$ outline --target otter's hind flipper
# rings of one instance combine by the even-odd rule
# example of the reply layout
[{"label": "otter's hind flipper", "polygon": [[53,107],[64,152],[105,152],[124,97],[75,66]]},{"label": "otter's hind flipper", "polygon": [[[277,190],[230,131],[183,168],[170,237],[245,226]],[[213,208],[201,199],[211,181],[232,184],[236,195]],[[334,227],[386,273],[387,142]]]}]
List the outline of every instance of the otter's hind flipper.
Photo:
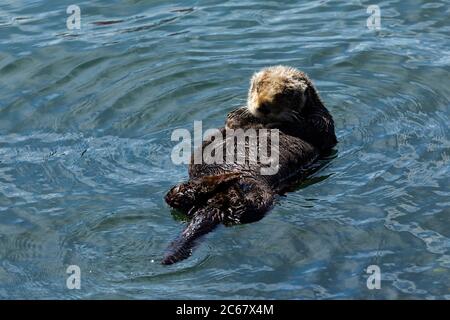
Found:
[{"label": "otter's hind flipper", "polygon": [[162,264],[172,264],[185,259],[190,256],[198,238],[213,230],[219,224],[230,225],[253,222],[261,219],[264,215],[272,206],[275,196],[273,190],[267,185],[251,178],[243,179],[231,186],[227,186],[227,190],[221,190],[209,198],[205,206],[199,209],[192,210],[194,214],[192,219],[179,237],[171,243],[162,261]]},{"label": "otter's hind flipper", "polygon": [[229,172],[215,175],[198,177],[188,182],[180,184],[172,188],[165,196],[165,201],[173,208],[181,210],[187,213],[194,207],[198,207],[202,205],[220,189],[224,188],[239,179],[243,175],[240,173]]},{"label": "otter's hind flipper", "polygon": [[196,244],[197,239],[213,230],[221,221],[221,217],[218,209],[205,208],[198,211],[178,238],[173,241],[169,246],[161,262],[162,264],[167,265],[173,264],[187,258],[191,255],[192,251]]}]

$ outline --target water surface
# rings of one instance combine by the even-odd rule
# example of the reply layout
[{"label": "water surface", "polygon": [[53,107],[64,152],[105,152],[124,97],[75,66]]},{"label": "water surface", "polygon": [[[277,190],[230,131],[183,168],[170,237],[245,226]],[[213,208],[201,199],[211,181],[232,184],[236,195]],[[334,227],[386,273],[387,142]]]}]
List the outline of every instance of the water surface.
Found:
[{"label": "water surface", "polygon": [[[368,1],[199,1],[78,0],[82,18],[80,31],[66,29],[67,7],[74,1],[3,0],[0,5],[0,299],[35,298],[220,299],[293,299],[402,298],[437,299],[450,298],[450,50],[449,1],[381,1],[381,31],[369,30],[366,25]],[[209,235],[190,259],[169,267],[158,264],[166,245],[181,231],[182,223],[162,200],[170,186],[187,178],[187,167],[172,164],[170,133],[178,127],[192,130],[193,120],[202,120],[205,128],[222,126],[226,113],[245,103],[249,78],[254,71],[273,64],[289,64],[309,73],[334,117],[339,141],[337,157],[296,190],[284,197],[262,221],[232,228],[221,227]],[[66,288],[66,267],[77,264],[83,273],[80,291]],[[382,271],[381,290],[368,290],[366,268],[375,263]]]}]

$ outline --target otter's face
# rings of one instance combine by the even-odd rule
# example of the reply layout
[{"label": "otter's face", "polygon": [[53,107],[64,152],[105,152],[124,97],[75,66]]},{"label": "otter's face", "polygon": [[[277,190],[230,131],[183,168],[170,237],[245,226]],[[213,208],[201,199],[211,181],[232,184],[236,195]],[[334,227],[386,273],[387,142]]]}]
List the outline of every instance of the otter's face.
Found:
[{"label": "otter's face", "polygon": [[281,67],[273,67],[265,69],[257,73],[252,78],[248,98],[247,106],[250,112],[256,117],[267,120],[276,121],[287,121],[295,119],[294,115],[299,113],[306,104],[307,97],[306,90],[308,87],[304,74],[297,70],[292,68],[279,66]]}]

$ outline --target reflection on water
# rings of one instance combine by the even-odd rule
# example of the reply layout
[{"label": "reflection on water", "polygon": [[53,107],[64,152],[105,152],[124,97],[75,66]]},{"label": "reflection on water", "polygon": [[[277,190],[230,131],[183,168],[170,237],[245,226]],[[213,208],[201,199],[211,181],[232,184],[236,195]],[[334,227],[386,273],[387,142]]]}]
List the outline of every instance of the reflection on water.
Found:
[{"label": "reflection on water", "polygon": [[[449,37],[448,4],[444,1],[381,1],[381,31],[369,31],[366,26],[368,1],[334,2],[296,2],[180,0],[169,4],[165,1],[80,1],[82,30],[66,30],[66,9],[71,1],[4,1],[0,5],[0,298],[268,298],[291,299],[318,298],[450,298],[450,200],[450,133]],[[208,237],[191,258],[168,268],[157,263],[169,241],[180,232],[183,221],[175,220],[162,197],[171,185],[187,178],[187,168],[170,163],[171,133],[174,128],[192,128],[193,120],[203,120],[205,128],[221,126],[226,113],[245,102],[249,76],[257,69],[274,64],[288,64],[303,69],[311,76],[335,119],[339,142],[337,155],[293,191],[280,198],[277,205],[261,222],[228,228],[222,227]],[[65,288],[66,268],[73,263],[82,267],[81,291]],[[365,267],[374,264],[381,266],[382,289],[367,290]]]}]

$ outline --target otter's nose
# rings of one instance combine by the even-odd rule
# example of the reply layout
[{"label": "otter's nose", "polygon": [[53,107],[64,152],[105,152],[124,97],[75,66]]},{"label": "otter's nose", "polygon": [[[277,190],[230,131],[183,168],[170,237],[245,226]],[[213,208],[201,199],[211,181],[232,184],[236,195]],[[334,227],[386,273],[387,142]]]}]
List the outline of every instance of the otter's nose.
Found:
[{"label": "otter's nose", "polygon": [[270,107],[267,103],[263,103],[259,105],[258,110],[261,113],[265,115],[269,114],[270,112]]}]

